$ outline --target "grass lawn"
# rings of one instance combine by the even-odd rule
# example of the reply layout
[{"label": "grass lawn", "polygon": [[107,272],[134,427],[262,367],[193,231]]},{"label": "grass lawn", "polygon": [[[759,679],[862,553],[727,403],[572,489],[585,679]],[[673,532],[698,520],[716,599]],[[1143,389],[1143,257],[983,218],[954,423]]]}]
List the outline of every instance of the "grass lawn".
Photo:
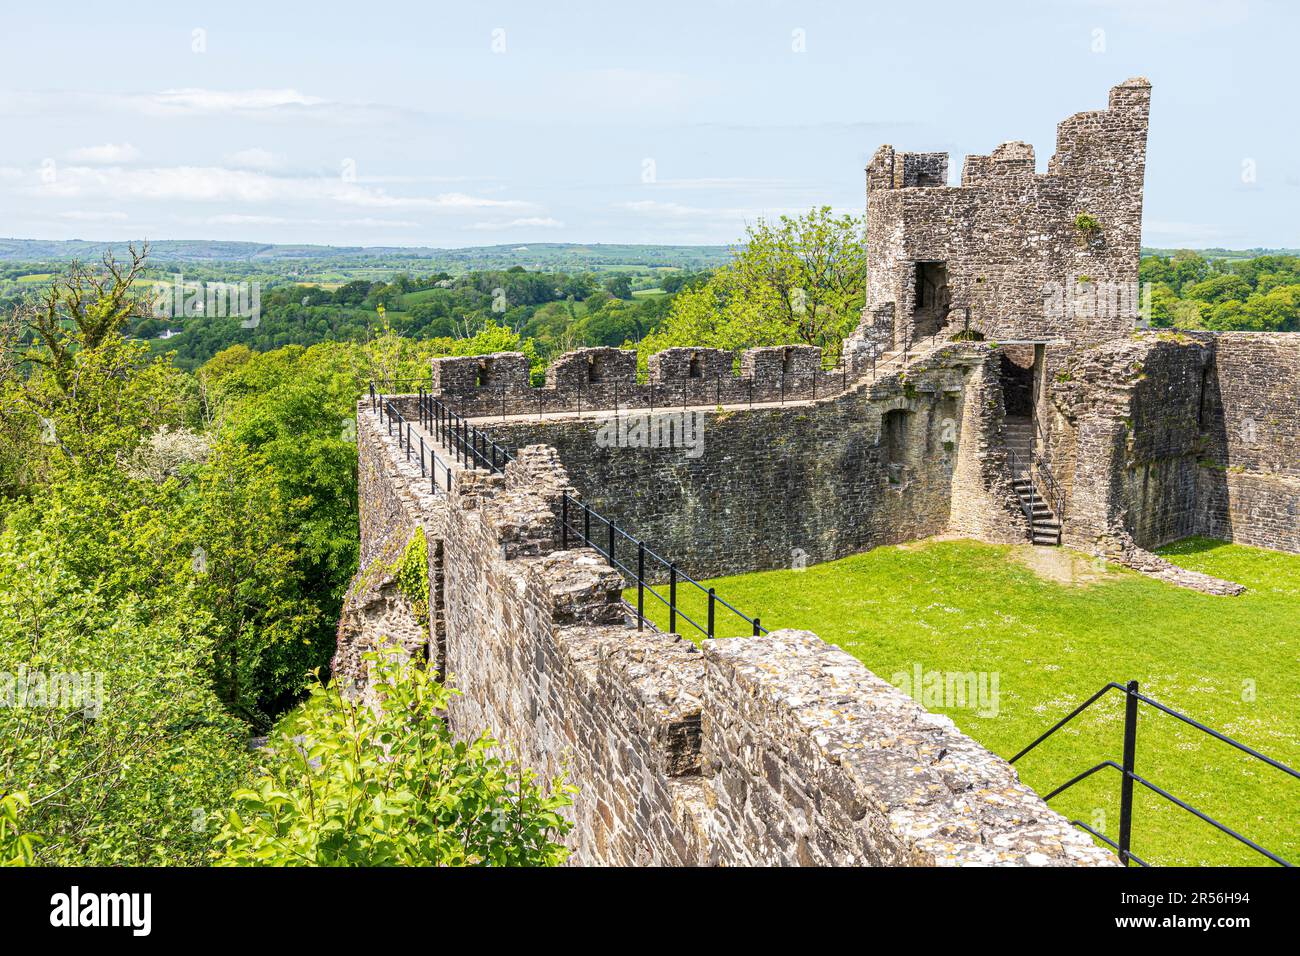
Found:
[{"label": "grass lawn", "polygon": [[[875,673],[897,684],[919,664],[923,672],[979,672],[998,676],[996,715],[982,715],[973,707],[936,706],[964,731],[1003,757],[1011,757],[1108,681],[1137,680],[1145,694],[1293,767],[1300,767],[1300,557],[1193,537],[1161,552],[1180,565],[1240,582],[1251,589],[1239,598],[1214,597],[1182,589],[1060,549],[996,546],[959,539],[887,547],[801,571],[762,572],[707,582],[740,610],[760,614],[765,628],[804,627],[853,654]],[[1292,862],[1300,862],[1300,782],[1144,704],[1140,709],[1136,769],[1141,776]],[[1134,796],[1133,852],[1151,863],[1169,865],[1271,864],[1266,859],[1139,785]],[[1113,691],[1017,764],[1023,780],[1043,794],[1104,759],[1121,760],[1124,696]],[[1120,775],[1107,768],[1053,800],[1054,808],[1117,839]],[[718,608],[718,634],[728,637],[734,616]],[[684,605],[695,620],[704,621],[703,600]]]}]

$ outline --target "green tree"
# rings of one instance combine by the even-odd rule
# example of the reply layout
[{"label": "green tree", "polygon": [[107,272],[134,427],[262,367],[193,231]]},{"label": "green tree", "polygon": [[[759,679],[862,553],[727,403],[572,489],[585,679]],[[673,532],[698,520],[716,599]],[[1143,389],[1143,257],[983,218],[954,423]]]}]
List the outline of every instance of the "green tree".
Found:
[{"label": "green tree", "polygon": [[93,349],[135,319],[148,317],[151,312],[145,299],[133,286],[142,271],[149,252],[146,246],[129,248],[130,264],[121,263],[109,251],[104,254],[101,268],[97,269],[75,262],[34,301],[24,303],[19,310],[20,319],[40,346],[26,353],[25,360],[48,370],[58,388],[66,393],[72,387],[71,370],[75,353],[81,349]]},{"label": "green tree", "polygon": [[557,778],[542,788],[532,773],[492,755],[496,744],[486,735],[469,744],[454,741],[445,723],[448,693],[417,660],[401,660],[395,648],[368,655],[375,703],[344,695],[337,686],[318,685],[300,709],[284,721],[259,755],[261,766],[250,787],[239,790],[218,838],[222,865],[311,866],[554,865],[564,861],[568,851],[559,841],[572,825],[561,814],[573,791]]},{"label": "green tree", "polygon": [[715,272],[702,286],[685,288],[674,300],[665,323],[642,342],[642,358],[665,347],[693,345],[731,349],[802,342],[834,350],[857,323],[865,298],[867,264],[864,219],[851,216],[835,217],[829,207],[819,207],[798,218],[782,216],[775,224],[762,219],[748,229],[746,242],[727,266]]}]

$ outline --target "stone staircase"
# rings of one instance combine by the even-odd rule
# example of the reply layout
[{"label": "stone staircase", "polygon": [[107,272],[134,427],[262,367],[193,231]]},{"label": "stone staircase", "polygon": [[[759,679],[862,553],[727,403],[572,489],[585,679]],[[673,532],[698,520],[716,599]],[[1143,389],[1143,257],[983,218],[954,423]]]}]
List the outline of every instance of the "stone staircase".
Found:
[{"label": "stone staircase", "polygon": [[1048,502],[1035,485],[1031,468],[1035,443],[1033,422],[1028,416],[1008,416],[1005,421],[1005,440],[1009,464],[1012,470],[1013,487],[1020,501],[1022,509],[1030,519],[1032,544],[1044,546],[1059,546],[1061,542],[1061,523]]}]

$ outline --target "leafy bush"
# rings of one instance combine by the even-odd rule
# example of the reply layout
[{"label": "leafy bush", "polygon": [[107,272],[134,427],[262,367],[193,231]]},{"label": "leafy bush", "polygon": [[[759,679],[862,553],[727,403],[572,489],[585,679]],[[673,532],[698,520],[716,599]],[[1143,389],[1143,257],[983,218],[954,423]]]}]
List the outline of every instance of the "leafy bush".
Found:
[{"label": "leafy bush", "polygon": [[558,841],[572,826],[559,812],[571,803],[572,789],[557,778],[543,789],[532,773],[493,755],[497,743],[485,735],[472,743],[454,741],[443,717],[450,694],[419,662],[402,660],[392,648],[369,655],[375,703],[344,695],[337,686],[316,685],[307,701],[280,724],[261,756],[264,763],[251,787],[235,792],[235,803],[218,837],[221,865],[313,866],[478,865],[555,865],[565,860],[568,850]]},{"label": "leafy bush", "polygon": [[[10,822],[0,826],[0,863],[21,855],[39,865],[195,865],[210,856],[209,817],[227,804],[246,767],[245,727],[223,710],[206,677],[208,645],[160,608],[132,596],[113,597],[106,579],[87,587],[59,552],[63,550],[29,514],[17,514],[0,537],[0,793],[11,800],[0,814]],[[29,804],[21,808],[16,795],[22,793]]]},{"label": "leafy bush", "polygon": [[1086,235],[1095,234],[1101,230],[1101,224],[1096,218],[1087,213],[1079,213],[1075,218],[1074,223],[1075,229]]},{"label": "leafy bush", "polygon": [[16,792],[0,796],[0,866],[28,866],[33,862],[35,845],[40,842],[39,838],[22,832],[19,819],[20,815],[30,807],[30,801],[25,792]]},{"label": "leafy bush", "polygon": [[429,607],[429,577],[427,540],[422,529],[417,528],[401,555],[390,569],[395,575],[398,589],[411,603],[413,614],[427,630]]}]

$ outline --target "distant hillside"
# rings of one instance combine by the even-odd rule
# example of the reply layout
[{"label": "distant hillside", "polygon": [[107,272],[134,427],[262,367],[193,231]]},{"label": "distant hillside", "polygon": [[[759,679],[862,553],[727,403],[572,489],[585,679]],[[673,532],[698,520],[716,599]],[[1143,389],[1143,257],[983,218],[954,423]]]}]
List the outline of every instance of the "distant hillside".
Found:
[{"label": "distant hillside", "polygon": [[[730,247],[650,245],[546,243],[444,249],[429,247],[344,247],[316,245],[290,245],[208,240],[160,240],[150,242],[151,259],[155,264],[166,262],[330,263],[337,266],[433,270],[453,272],[509,268],[516,265],[543,271],[617,271],[625,269],[711,269],[730,259]],[[127,242],[54,241],[0,238],[0,262],[51,262],[99,258],[108,247],[120,257],[125,254]]]},{"label": "distant hillside", "polygon": [[1156,256],[1169,257],[1179,252],[1192,251],[1207,259],[1250,259],[1267,255],[1300,255],[1300,249],[1294,248],[1254,248],[1246,250],[1232,250],[1220,248],[1207,248],[1191,250],[1172,248],[1142,247],[1141,252],[1141,257]]}]

